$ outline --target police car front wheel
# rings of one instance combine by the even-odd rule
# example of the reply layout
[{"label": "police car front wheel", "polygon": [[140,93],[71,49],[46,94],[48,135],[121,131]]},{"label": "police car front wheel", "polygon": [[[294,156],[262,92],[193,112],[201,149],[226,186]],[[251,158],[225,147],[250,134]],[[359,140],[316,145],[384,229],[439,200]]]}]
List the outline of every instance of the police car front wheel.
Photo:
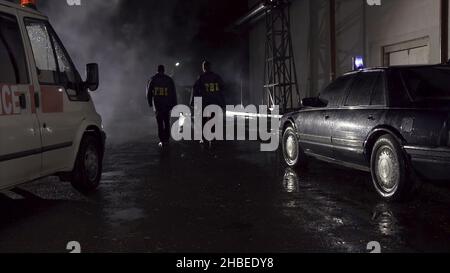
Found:
[{"label": "police car front wheel", "polygon": [[102,160],[101,145],[99,140],[93,136],[86,135],[83,139],[81,143],[75,166],[72,176],[72,185],[78,190],[84,193],[88,193],[96,189],[99,185],[101,179],[102,169]]},{"label": "police car front wheel", "polygon": [[282,145],[282,152],[284,159],[285,163],[290,167],[294,167],[301,168],[306,167],[307,162],[304,152],[300,146],[296,131],[293,126],[288,126],[283,134]]}]

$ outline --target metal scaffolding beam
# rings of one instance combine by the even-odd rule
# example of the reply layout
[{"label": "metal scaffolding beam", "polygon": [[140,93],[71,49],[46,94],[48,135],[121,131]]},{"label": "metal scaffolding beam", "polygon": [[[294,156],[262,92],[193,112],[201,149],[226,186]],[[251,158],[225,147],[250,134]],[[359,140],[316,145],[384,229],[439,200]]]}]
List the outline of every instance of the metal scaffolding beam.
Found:
[{"label": "metal scaffolding beam", "polygon": [[255,22],[262,18],[264,16],[264,12],[266,11],[268,7],[266,6],[265,1],[263,1],[254,6],[248,13],[237,20],[231,27],[231,29],[236,29],[241,27],[241,26]]},{"label": "metal scaffolding beam", "polygon": [[[283,0],[271,0],[265,1],[266,47],[264,77],[264,96],[265,102],[271,109],[275,106],[280,106],[280,113],[285,113],[299,106],[299,90],[292,42],[291,31],[289,1]],[[294,102],[294,97],[298,100]]]}]

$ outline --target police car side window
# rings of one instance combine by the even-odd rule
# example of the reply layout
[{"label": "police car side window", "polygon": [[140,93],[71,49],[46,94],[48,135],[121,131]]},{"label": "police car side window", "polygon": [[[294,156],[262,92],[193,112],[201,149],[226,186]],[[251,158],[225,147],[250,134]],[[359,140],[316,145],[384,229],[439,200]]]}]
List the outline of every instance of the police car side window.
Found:
[{"label": "police car side window", "polygon": [[342,99],[346,92],[349,84],[352,80],[353,79],[353,75],[346,75],[348,76],[343,76],[339,78],[335,81],[330,84],[322,93],[320,96],[320,98],[328,102],[328,107],[335,107],[340,105],[342,101]]},{"label": "police car side window", "polygon": [[0,83],[15,84],[25,84],[29,82],[26,61],[23,44],[18,23],[15,17],[0,13]]},{"label": "police car side window", "polygon": [[380,73],[371,96],[371,105],[374,106],[385,106],[386,102],[385,93],[385,80],[384,73]]},{"label": "police car side window", "polygon": [[48,30],[46,24],[43,22],[39,22],[28,20],[26,22],[26,27],[31,44],[35,61],[39,82],[42,84],[58,84],[57,67],[54,53],[52,43],[50,39]]},{"label": "police car side window", "polygon": [[377,81],[381,74],[381,72],[360,72],[351,87],[348,96],[346,100],[345,106],[369,106],[371,102],[371,96],[376,85]]}]

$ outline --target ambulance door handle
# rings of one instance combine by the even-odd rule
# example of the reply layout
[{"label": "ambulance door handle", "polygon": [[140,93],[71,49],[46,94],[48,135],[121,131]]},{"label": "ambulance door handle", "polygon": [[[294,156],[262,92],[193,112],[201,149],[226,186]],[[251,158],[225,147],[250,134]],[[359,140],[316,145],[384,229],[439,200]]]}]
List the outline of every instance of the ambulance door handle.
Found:
[{"label": "ambulance door handle", "polygon": [[21,94],[19,97],[19,104],[21,109],[26,109],[27,107],[26,99],[25,94]]},{"label": "ambulance door handle", "polygon": [[35,108],[39,108],[40,106],[39,94],[37,93],[35,93],[34,96],[34,100]]}]

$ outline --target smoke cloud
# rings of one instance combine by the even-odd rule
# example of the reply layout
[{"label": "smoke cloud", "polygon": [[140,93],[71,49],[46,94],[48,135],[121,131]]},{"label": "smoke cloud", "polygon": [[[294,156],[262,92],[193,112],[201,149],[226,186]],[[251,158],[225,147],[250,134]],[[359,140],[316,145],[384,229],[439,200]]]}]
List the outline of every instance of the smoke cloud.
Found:
[{"label": "smoke cloud", "polygon": [[[81,74],[84,75],[85,64],[92,62],[99,62],[101,79],[99,91],[91,94],[96,105],[97,111],[102,115],[107,132],[112,137],[125,138],[156,131],[151,112],[145,99],[145,88],[148,81],[155,72],[158,64],[165,64],[167,73],[173,74],[178,86],[178,93],[181,103],[187,103],[189,96],[187,87],[192,86],[200,71],[200,63],[206,58],[212,61],[216,70],[221,74],[229,85],[229,103],[240,103],[239,87],[242,76],[242,53],[246,49],[239,37],[226,33],[224,28],[246,10],[246,1],[196,1],[174,0],[157,1],[117,0],[81,0],[81,6],[69,6],[66,1],[56,0],[39,0],[39,9],[48,16],[53,26],[65,45]],[[180,68],[176,69],[174,63],[181,62]],[[124,129],[118,125],[125,125],[129,127]]]}]

